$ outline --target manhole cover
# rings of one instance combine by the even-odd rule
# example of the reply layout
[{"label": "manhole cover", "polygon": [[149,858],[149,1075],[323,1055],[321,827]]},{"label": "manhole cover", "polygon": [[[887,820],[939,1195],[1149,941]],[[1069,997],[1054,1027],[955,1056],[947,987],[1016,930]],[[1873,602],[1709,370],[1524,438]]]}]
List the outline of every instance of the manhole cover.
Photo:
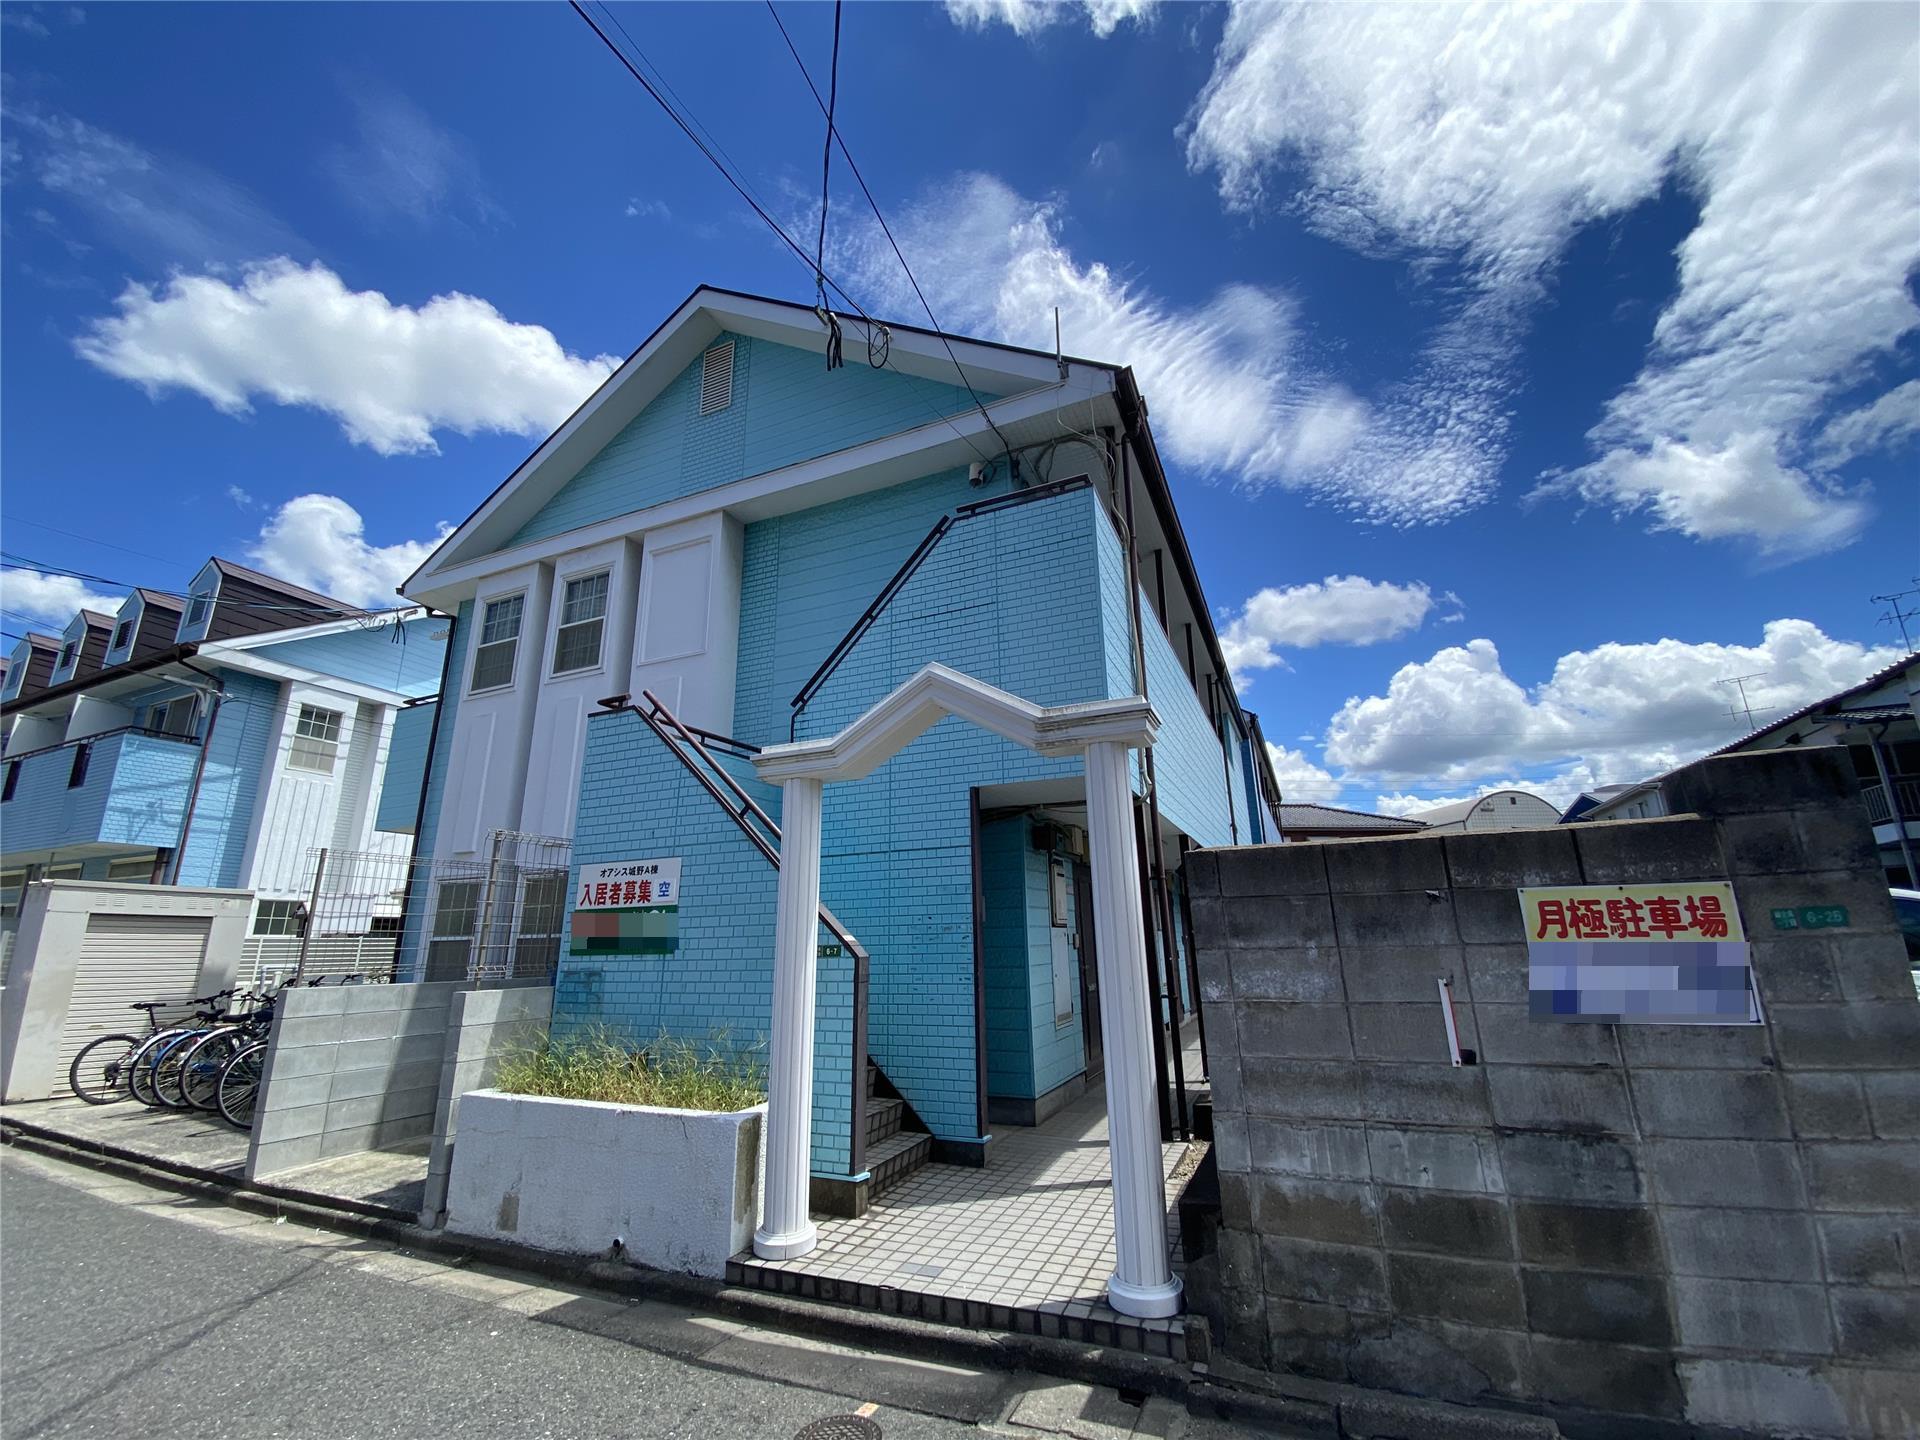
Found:
[{"label": "manhole cover", "polygon": [[844,1414],[821,1418],[808,1424],[796,1434],[795,1440],[880,1440],[882,1429],[874,1420],[855,1414]]}]

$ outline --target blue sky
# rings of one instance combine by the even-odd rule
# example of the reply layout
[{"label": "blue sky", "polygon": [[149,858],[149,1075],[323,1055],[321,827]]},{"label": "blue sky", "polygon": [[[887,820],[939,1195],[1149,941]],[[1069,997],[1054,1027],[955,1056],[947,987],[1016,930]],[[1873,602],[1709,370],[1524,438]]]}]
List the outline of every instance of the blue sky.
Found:
[{"label": "blue sky", "polygon": [[[1070,351],[1136,366],[1209,596],[1291,797],[1406,811],[1515,780],[1562,800],[1586,784],[1637,778],[1737,736],[1722,679],[1741,674],[1761,716],[1848,685],[1898,653],[1874,595],[1920,584],[1920,11],[1901,6],[1499,9],[968,4],[848,6],[840,60],[842,130],[945,326],[973,334],[1047,344],[1058,304]],[[178,589],[210,551],[245,558],[358,603],[384,603],[445,523],[457,521],[698,282],[806,299],[812,282],[565,6],[0,6],[5,549],[38,567]],[[819,183],[820,118],[765,6],[614,5],[612,12],[781,220],[810,233]],[[913,321],[918,307],[855,190],[835,185],[831,264],[867,308]],[[5,575],[6,631],[57,622],[106,586],[14,566]],[[780,12],[816,75],[826,67],[832,9],[794,3]]]}]

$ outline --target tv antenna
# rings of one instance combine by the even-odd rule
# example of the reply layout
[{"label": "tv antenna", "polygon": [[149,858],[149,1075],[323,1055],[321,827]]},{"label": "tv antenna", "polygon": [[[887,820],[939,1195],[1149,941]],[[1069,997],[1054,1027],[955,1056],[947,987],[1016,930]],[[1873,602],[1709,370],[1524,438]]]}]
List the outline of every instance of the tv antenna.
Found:
[{"label": "tv antenna", "polygon": [[1916,588],[1890,594],[1874,595],[1870,597],[1871,602],[1888,604],[1890,610],[1878,618],[1880,623],[1898,624],[1904,647],[1910,654],[1914,648],[1907,626],[1907,620],[1920,614],[1920,610],[1903,610],[1900,603],[1903,598],[1920,593],[1920,577],[1916,577]]},{"label": "tv antenna", "polygon": [[[1738,702],[1730,704],[1728,713],[1731,718],[1738,718],[1744,713],[1747,729],[1750,733],[1754,728],[1754,709],[1745,689],[1745,683],[1763,678],[1770,672],[1756,672],[1746,675],[1723,678],[1715,681],[1715,685],[1736,687],[1739,697]],[[1767,713],[1767,709],[1763,707],[1760,713]]]}]

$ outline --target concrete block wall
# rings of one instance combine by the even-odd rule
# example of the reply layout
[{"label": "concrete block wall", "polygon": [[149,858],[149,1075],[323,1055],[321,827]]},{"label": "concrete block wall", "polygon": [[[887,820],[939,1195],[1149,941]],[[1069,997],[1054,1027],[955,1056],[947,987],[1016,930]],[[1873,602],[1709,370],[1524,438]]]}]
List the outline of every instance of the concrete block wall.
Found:
[{"label": "concrete block wall", "polygon": [[503,1061],[516,1050],[539,1045],[546,1037],[553,1008],[553,986],[517,983],[502,989],[456,991],[449,1005],[421,1219],[421,1224],[433,1227],[443,1222],[461,1099],[465,1094],[492,1086]]},{"label": "concrete block wall", "polygon": [[284,992],[274,1019],[267,1068],[261,1083],[246,1164],[247,1179],[258,1179],[334,1157],[394,1147],[430,1136],[436,1116],[452,1002],[468,982],[298,988]]},{"label": "concrete block wall", "polygon": [[[1196,852],[1189,869],[1213,1082],[1221,1208],[1217,1252],[1192,1289],[1230,1355],[1249,1363],[1457,1400],[1517,1400],[1635,1435],[1707,1425],[1750,1434],[1910,1436],[1920,1424],[1920,1013],[1853,776],[1831,753],[1782,751],[1702,761],[1672,779],[1669,819],[1517,831]],[[1734,884],[1767,1019],[1757,1028],[1576,1024],[1530,1020],[1518,887],[1726,879]],[[1772,910],[1842,904],[1851,923],[1821,932],[1776,932]],[[1450,1065],[1434,981],[1451,978],[1463,1044],[1480,1052],[1477,1066]]]}]

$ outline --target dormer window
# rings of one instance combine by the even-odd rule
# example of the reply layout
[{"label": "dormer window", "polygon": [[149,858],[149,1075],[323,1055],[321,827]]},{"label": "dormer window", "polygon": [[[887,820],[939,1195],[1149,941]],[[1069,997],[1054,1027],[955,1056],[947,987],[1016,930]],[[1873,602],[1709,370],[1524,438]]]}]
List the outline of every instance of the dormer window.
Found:
[{"label": "dormer window", "polygon": [[131,619],[120,620],[116,626],[110,646],[110,651],[117,653],[127,648],[131,642],[135,622]]},{"label": "dormer window", "polygon": [[195,630],[204,625],[209,615],[214,597],[210,594],[197,593],[190,596],[182,626],[183,631]]},{"label": "dormer window", "polygon": [[60,651],[56,668],[60,672],[65,672],[73,666],[76,660],[79,647],[79,641],[65,641]]}]

